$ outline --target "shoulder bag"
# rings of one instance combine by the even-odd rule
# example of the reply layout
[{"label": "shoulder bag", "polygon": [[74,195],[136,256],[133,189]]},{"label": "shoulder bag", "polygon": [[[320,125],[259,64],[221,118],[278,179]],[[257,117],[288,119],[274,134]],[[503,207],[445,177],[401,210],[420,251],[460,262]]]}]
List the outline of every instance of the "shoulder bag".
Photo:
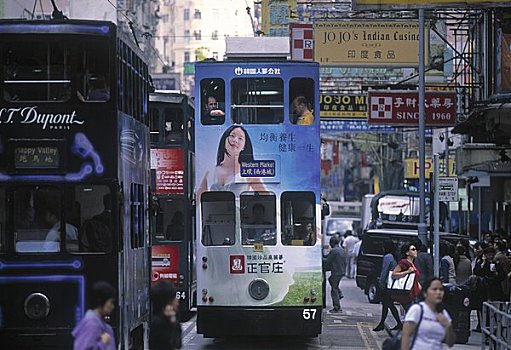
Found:
[{"label": "shoulder bag", "polygon": [[[391,335],[389,338],[385,339],[382,345],[382,350],[400,350],[401,348],[401,335],[399,330],[395,335]],[[421,310],[420,314],[420,318],[414,333],[411,344],[410,345],[410,349],[414,349],[413,348],[418,332],[423,316],[423,312],[424,312],[422,304],[419,304]]]}]

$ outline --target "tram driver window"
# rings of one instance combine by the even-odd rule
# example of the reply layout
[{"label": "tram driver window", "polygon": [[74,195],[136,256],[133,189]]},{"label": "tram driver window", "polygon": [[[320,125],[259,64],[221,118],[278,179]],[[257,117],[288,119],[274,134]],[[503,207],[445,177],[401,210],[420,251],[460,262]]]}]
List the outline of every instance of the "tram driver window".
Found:
[{"label": "tram driver window", "polygon": [[233,193],[229,192],[204,192],[201,196],[201,208],[202,234],[201,241],[204,246],[220,246],[225,245],[229,246],[235,244],[235,198]]},{"label": "tram driver window", "polygon": [[256,243],[262,243],[265,245],[276,245],[276,226],[275,222],[276,212],[276,197],[273,193],[257,192],[246,192],[241,194],[240,199],[240,208],[242,244],[247,245],[252,245]]},{"label": "tram driver window", "polygon": [[153,198],[155,211],[151,220],[154,220],[154,225],[151,225],[152,242],[169,241],[182,241],[185,236],[185,231],[184,200],[172,198],[166,195],[158,195]]},{"label": "tram driver window", "polygon": [[283,121],[284,107],[283,80],[279,78],[238,78],[231,81],[231,101],[232,119],[233,123],[244,124],[278,124]]},{"label": "tram driver window", "polygon": [[290,94],[289,98],[290,104],[290,120],[293,124],[302,125],[310,125],[314,124],[314,103],[315,99],[314,92],[314,80],[307,78],[294,78],[290,80]]},{"label": "tram driver window", "polygon": [[204,125],[222,125],[225,120],[225,83],[223,79],[215,78],[202,79],[200,84],[201,90],[201,123]]},{"label": "tram driver window", "polygon": [[313,192],[284,192],[281,197],[282,245],[308,246],[312,246],[316,244],[315,209],[315,196]]}]

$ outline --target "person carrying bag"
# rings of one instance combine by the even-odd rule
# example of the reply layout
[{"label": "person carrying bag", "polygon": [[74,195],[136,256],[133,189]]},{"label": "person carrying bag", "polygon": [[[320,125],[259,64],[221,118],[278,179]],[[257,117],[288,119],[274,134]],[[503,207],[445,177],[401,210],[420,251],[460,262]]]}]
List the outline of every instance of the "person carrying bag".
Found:
[{"label": "person carrying bag", "polygon": [[415,244],[409,243],[404,245],[401,250],[403,258],[398,263],[398,264],[390,274],[389,272],[389,279],[388,284],[392,299],[399,302],[403,307],[406,313],[414,301],[420,294],[421,288],[419,281],[420,277],[420,272],[414,264],[413,261],[417,256],[417,249]]}]

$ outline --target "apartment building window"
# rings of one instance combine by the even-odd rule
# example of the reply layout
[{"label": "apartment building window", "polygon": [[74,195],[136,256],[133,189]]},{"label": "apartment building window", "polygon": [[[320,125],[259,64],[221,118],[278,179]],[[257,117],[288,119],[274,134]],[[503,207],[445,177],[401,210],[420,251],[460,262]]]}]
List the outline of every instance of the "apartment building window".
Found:
[{"label": "apartment building window", "polygon": [[190,30],[185,30],[185,35],[184,33],[185,39],[185,41],[188,42],[190,41]]},{"label": "apartment building window", "polygon": [[199,9],[195,9],[194,16],[195,19],[201,19],[201,11]]},{"label": "apartment building window", "polygon": [[214,30],[212,33],[212,40],[218,40],[218,30]]},{"label": "apartment building window", "polygon": [[218,60],[218,52],[212,52],[212,58],[216,60]]},{"label": "apartment building window", "polygon": [[190,10],[188,9],[184,9],[184,20],[189,20],[190,16]]},{"label": "apartment building window", "polygon": [[194,31],[194,34],[195,40],[201,40],[201,30],[197,30],[199,31]]},{"label": "apartment building window", "polygon": [[190,62],[190,53],[189,51],[185,51],[184,54],[184,60],[185,64],[186,62]]}]

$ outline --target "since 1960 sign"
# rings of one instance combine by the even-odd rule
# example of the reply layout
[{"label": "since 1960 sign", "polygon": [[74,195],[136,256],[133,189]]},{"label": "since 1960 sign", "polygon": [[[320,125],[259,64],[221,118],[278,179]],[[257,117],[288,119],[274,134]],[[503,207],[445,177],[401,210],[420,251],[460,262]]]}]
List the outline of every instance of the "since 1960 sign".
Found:
[{"label": "since 1960 sign", "polygon": [[[416,125],[419,121],[419,103],[418,92],[398,91],[386,92],[378,91],[370,91],[368,94],[368,121],[370,124],[401,125]],[[451,126],[455,124],[456,120],[456,94],[453,92],[436,92],[426,92],[425,99],[425,124],[428,126]]]}]

